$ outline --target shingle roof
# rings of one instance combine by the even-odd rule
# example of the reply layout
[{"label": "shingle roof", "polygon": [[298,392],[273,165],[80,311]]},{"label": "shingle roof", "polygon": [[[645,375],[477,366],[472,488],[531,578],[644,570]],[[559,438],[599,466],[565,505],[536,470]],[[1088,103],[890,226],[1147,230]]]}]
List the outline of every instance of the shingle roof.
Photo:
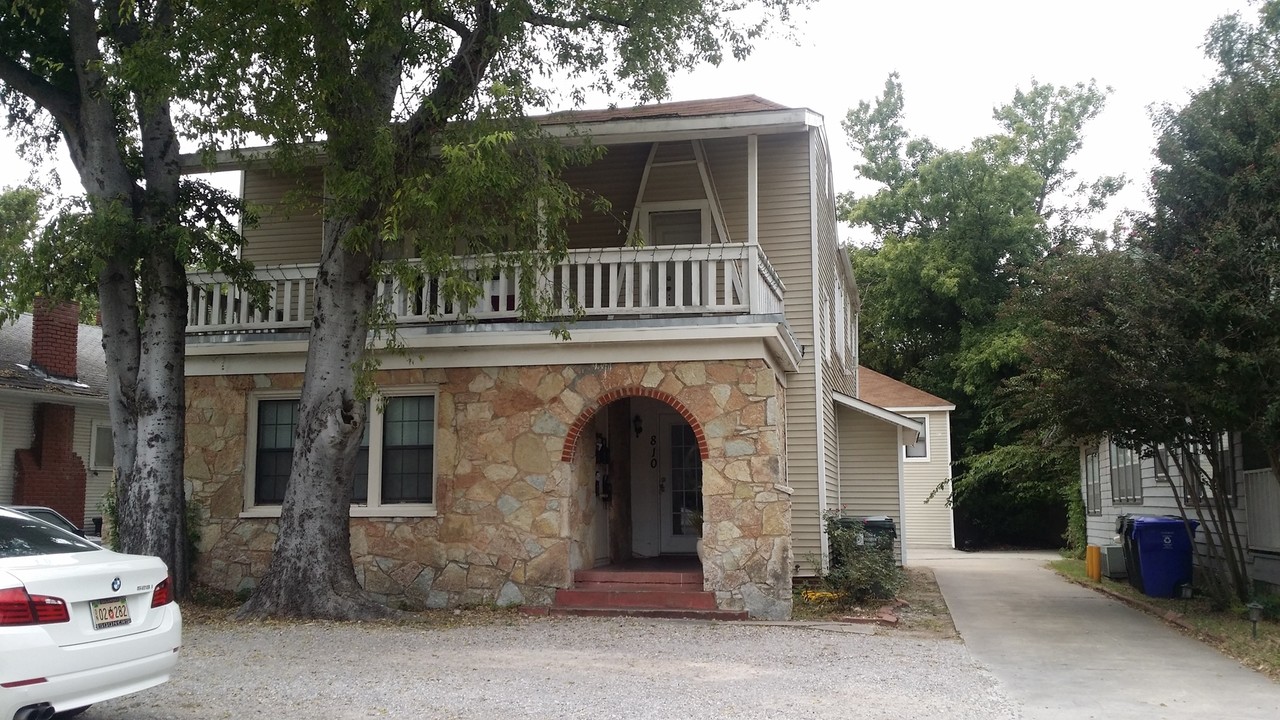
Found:
[{"label": "shingle roof", "polygon": [[948,401],[863,366],[858,366],[858,398],[887,409],[904,408],[944,407],[954,409],[954,405]]},{"label": "shingle roof", "polygon": [[32,315],[24,312],[14,322],[0,326],[0,390],[16,389],[89,399],[105,399],[107,395],[107,377],[101,327],[81,324],[78,329],[77,365],[78,379],[74,381],[49,377],[43,372],[30,367]]},{"label": "shingle roof", "polygon": [[679,117],[692,117],[759,112],[790,109],[785,106],[754,95],[741,95],[731,97],[651,104],[622,108],[565,111],[536,118],[540,123],[547,124],[600,122],[646,118]]}]

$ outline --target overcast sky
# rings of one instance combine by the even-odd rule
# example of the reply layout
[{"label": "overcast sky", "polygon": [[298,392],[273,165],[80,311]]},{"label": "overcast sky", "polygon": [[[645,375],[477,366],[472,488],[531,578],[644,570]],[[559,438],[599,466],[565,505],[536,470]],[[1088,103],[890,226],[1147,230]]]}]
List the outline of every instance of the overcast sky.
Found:
[{"label": "overcast sky", "polygon": [[[1154,136],[1147,109],[1153,104],[1185,102],[1188,92],[1202,85],[1213,69],[1201,52],[1204,34],[1215,17],[1235,11],[1256,15],[1248,0],[898,0],[871,2],[860,0],[819,0],[811,10],[801,13],[798,43],[776,40],[761,43],[748,61],[703,69],[672,81],[673,101],[752,93],[792,107],[807,107],[823,115],[834,157],[836,190],[853,188],[855,156],[846,145],[839,123],[848,109],[879,94],[889,72],[899,71],[904,88],[908,131],[927,136],[943,147],[954,148],[997,129],[990,112],[1033,78],[1046,83],[1069,84],[1092,79],[1115,90],[1102,114],[1086,128],[1085,146],[1075,165],[1082,178],[1124,173],[1132,183],[1107,212],[1145,208],[1145,180],[1151,167]],[[11,139],[0,138],[0,186],[23,182],[31,168],[15,156]],[[74,187],[74,173],[63,168],[63,181]]]}]

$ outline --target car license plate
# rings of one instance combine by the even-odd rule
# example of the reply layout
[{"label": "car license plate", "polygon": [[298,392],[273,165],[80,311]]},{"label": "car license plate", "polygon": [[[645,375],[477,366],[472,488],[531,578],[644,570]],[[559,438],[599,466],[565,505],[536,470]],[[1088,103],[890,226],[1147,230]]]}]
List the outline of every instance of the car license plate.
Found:
[{"label": "car license plate", "polygon": [[122,598],[112,598],[110,599],[95,600],[89,602],[93,628],[99,630],[129,624],[131,621],[126,600]]}]

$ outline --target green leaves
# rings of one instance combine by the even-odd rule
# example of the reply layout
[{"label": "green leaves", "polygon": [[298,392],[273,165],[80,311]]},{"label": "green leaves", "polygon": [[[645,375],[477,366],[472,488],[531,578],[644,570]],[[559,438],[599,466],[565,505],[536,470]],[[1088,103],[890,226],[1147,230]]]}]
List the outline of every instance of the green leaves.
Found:
[{"label": "green leaves", "polygon": [[1108,177],[1076,185],[1068,160],[1082,147],[1082,127],[1100,111],[1107,95],[1092,82],[1061,87],[1034,82],[993,113],[1004,132],[975,139],[968,147],[949,151],[906,133],[902,120],[905,105],[900,82],[891,74],[879,99],[850,111],[843,122],[851,146],[863,155],[859,175],[882,186],[868,196],[842,195],[841,216],[847,223],[872,229],[877,244],[849,249],[863,298],[861,362],[957,403],[952,425],[962,454],[956,481],[958,509],[978,513],[970,521],[982,525],[982,513],[1060,503],[1075,479],[1066,462],[1043,448],[1051,430],[1018,409],[1001,388],[1028,368],[1024,340],[1037,319],[1013,302],[1020,292],[1034,291],[1035,270],[1051,252],[1072,253],[1097,233],[1085,225],[1123,181]]}]

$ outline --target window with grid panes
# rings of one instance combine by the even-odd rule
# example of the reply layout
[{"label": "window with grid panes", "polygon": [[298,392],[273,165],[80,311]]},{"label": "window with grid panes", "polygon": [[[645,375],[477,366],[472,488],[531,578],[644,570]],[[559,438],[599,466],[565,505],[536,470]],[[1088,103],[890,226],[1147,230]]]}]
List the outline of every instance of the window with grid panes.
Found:
[{"label": "window with grid panes", "polygon": [[[430,505],[434,498],[434,468],[435,398],[431,395],[398,395],[387,397],[375,397],[372,401],[351,481],[353,506],[376,508],[386,505]],[[298,399],[262,399],[257,402],[257,438],[255,448],[253,495],[255,505],[280,505],[291,467],[294,437],[297,425]],[[379,481],[370,486],[370,476],[376,476]]]},{"label": "window with grid panes", "polygon": [[1090,515],[1101,515],[1102,511],[1101,504],[1101,486],[1099,456],[1099,452],[1095,449],[1085,454],[1084,467],[1084,474],[1086,513]]},{"label": "window with grid panes", "polygon": [[1110,443],[1110,451],[1111,466],[1110,468],[1112,499],[1114,503],[1125,504],[1139,504],[1143,502],[1143,492],[1141,480],[1141,458],[1138,451],[1118,446],[1114,443]]}]

